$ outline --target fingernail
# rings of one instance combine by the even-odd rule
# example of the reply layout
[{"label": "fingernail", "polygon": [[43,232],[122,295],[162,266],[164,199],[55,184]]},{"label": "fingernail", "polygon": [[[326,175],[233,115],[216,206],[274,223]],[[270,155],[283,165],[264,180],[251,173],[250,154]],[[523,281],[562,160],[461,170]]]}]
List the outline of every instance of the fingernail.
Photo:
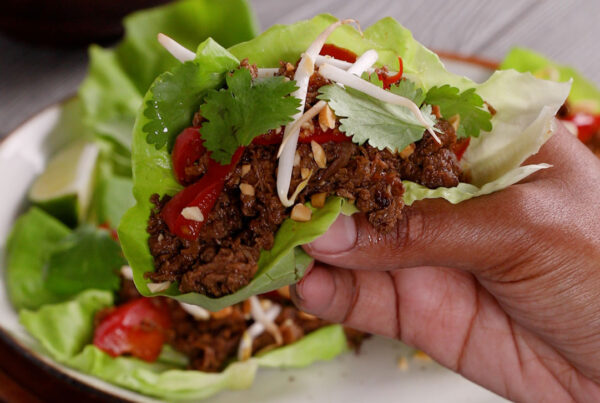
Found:
[{"label": "fingernail", "polygon": [[292,298],[297,307],[304,311],[318,316],[322,312],[327,309],[331,302],[335,288],[334,280],[331,273],[326,268],[318,267],[308,275],[304,276],[302,280],[290,289]]},{"label": "fingernail", "polygon": [[341,214],[331,226],[327,232],[311,243],[309,245],[313,251],[321,253],[341,253],[349,250],[355,245],[357,238],[357,232],[354,218]]}]

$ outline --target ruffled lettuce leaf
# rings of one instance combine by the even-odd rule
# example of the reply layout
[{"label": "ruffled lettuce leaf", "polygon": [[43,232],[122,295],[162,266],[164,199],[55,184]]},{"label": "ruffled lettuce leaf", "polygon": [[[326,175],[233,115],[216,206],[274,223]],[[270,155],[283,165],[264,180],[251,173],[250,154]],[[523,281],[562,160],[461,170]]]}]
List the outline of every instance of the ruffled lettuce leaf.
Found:
[{"label": "ruffled lettuce leaf", "polygon": [[120,357],[114,358],[92,345],[94,315],[99,310],[113,305],[113,297],[111,292],[96,290],[87,290],[70,301],[57,304],[46,305],[37,311],[23,310],[20,314],[20,321],[54,360],[85,373],[115,384],[144,394],[171,401],[176,400],[200,400],[226,389],[241,389],[250,387],[259,366],[267,367],[294,368],[307,366],[318,360],[328,360],[347,350],[347,344],[343,328],[339,325],[333,325],[315,331],[294,344],[273,350],[259,357],[243,362],[235,362],[219,373],[205,373],[198,371],[183,369],[180,358],[172,359],[178,354],[165,347],[159,359],[154,363],[149,363],[130,357]]},{"label": "ruffled lettuce leaf", "polygon": [[588,80],[575,69],[569,66],[561,65],[552,61],[544,56],[529,49],[521,48],[512,48],[506,56],[504,60],[500,65],[500,69],[514,69],[520,72],[529,72],[541,78],[564,82],[572,80],[572,84],[571,91],[569,95],[569,101],[574,104],[584,101],[588,104],[591,102],[595,104],[595,113],[600,113],[600,88],[594,83]]},{"label": "ruffled lettuce leaf", "polygon": [[[256,23],[246,0],[226,0],[217,2],[209,0],[186,0],[132,14],[124,19],[126,33],[121,43],[114,49],[105,49],[98,46],[91,46],[89,51],[90,63],[88,74],[78,91],[84,106],[84,122],[98,137],[107,140],[113,147],[112,153],[116,159],[115,164],[130,160],[131,133],[139,107],[148,88],[156,76],[180,64],[156,40],[157,34],[161,32],[170,36],[185,46],[195,49],[196,45],[210,36],[226,47],[254,37],[256,33]],[[130,165],[120,170],[130,176]]]},{"label": "ruffled lettuce leaf", "polygon": [[[456,202],[502,189],[519,181],[536,170],[549,167],[543,164],[519,168],[522,162],[537,151],[550,136],[553,117],[569,92],[569,83],[553,83],[513,71],[495,72],[489,80],[482,84],[477,84],[465,77],[458,76],[447,71],[436,55],[414,40],[410,32],[392,18],[385,18],[365,30],[363,37],[350,26],[340,27],[328,41],[359,54],[369,49],[378,50],[380,64],[396,68],[398,55],[403,58],[405,75],[425,92],[436,86],[450,85],[462,92],[474,88],[483,99],[496,109],[497,113],[492,117],[492,129],[473,139],[463,159],[464,167],[469,170],[473,179],[472,184],[462,184],[455,188],[431,190],[406,182],[405,200],[408,204],[425,198],[440,197]],[[127,257],[133,269],[136,285],[142,294],[150,295],[142,273],[154,270],[147,243],[146,224],[152,207],[148,200],[152,193],[172,195],[182,188],[174,180],[170,165],[170,157],[165,148],[159,151],[145,142],[145,133],[141,130],[147,118],[139,115],[134,134],[133,154],[136,206],[125,215],[120,228],[120,237]],[[310,259],[296,246],[309,242],[325,232],[345,205],[340,199],[331,198],[321,217],[321,208],[305,226],[310,236],[295,230],[293,226],[284,224],[277,233],[273,250],[261,254],[257,276],[249,285],[234,294],[217,299],[195,294],[180,295],[175,284],[163,294],[213,310],[241,301],[250,295],[262,293],[298,281]],[[336,19],[329,15],[320,15],[312,19],[287,26],[275,25],[253,40],[229,48],[232,59],[240,60],[245,57],[260,67],[276,67],[281,60],[295,62],[318,34]],[[200,45],[195,63],[203,64],[202,55],[208,44]],[[182,113],[193,113],[195,105],[181,103]],[[146,96],[148,102],[152,97],[151,90]],[[221,76],[226,69],[223,65]]]},{"label": "ruffled lettuce leaf", "polygon": [[6,284],[10,300],[16,309],[26,308],[35,310],[42,305],[59,301],[63,298],[48,290],[45,284],[45,267],[52,253],[60,244],[65,237],[71,233],[70,229],[58,220],[40,209],[33,207],[26,213],[19,217],[14,226],[7,242],[6,251],[7,256],[6,263]]}]

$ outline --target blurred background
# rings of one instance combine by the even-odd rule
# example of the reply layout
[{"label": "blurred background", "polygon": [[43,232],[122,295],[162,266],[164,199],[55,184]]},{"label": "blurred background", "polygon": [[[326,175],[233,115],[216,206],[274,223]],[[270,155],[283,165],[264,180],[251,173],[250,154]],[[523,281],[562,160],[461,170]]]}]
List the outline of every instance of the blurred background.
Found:
[{"label": "blurred background", "polygon": [[[432,49],[500,61],[512,46],[519,45],[534,49],[561,63],[573,65],[594,82],[600,85],[600,0],[565,1],[561,0],[512,0],[508,1],[484,0],[368,0],[305,0],[299,3],[277,0],[251,0],[259,26],[263,30],[276,23],[289,23],[308,18],[323,12],[329,12],[341,18],[357,18],[365,28],[383,16],[392,16],[411,30],[417,39]],[[0,6],[0,137],[5,136],[20,123],[46,106],[72,95],[83,78],[87,67],[87,43],[96,42],[109,46],[117,41],[122,32],[120,21],[124,15],[136,9],[167,2],[163,0],[2,0]]]}]

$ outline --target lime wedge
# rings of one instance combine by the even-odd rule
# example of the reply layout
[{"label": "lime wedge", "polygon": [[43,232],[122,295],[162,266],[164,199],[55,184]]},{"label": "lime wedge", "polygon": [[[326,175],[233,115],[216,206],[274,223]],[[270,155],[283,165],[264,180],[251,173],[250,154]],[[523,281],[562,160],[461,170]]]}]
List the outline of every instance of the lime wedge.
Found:
[{"label": "lime wedge", "polygon": [[95,143],[79,141],[68,146],[53,157],[48,164],[45,171],[37,178],[30,190],[29,197],[32,203],[59,219],[69,226],[74,226],[85,218],[90,203],[93,190],[94,175],[99,149]]}]

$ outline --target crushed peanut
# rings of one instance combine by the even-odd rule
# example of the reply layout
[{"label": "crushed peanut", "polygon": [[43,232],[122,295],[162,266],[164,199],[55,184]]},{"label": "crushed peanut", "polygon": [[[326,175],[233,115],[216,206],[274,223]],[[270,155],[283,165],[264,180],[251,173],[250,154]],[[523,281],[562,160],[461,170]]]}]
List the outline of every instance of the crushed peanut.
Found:
[{"label": "crushed peanut", "polygon": [[460,116],[457,114],[449,118],[448,122],[452,125],[456,133],[457,130],[458,132],[458,127],[460,123]]},{"label": "crushed peanut", "polygon": [[311,175],[311,169],[303,167],[302,169],[301,167],[301,177],[303,180],[307,178]]},{"label": "crushed peanut", "polygon": [[233,310],[234,309],[230,306],[225,308],[224,308],[216,312],[212,312],[211,315],[212,318],[217,319],[222,319],[227,317],[232,314]]},{"label": "crushed peanut", "polygon": [[402,159],[406,159],[410,157],[413,153],[416,147],[414,143],[411,143],[402,150],[399,154]]},{"label": "crushed peanut", "polygon": [[320,144],[319,144],[313,140],[312,142],[311,140],[311,147],[314,159],[316,163],[319,168],[326,168],[327,164],[326,166],[327,161],[325,152]]},{"label": "crushed peanut", "polygon": [[327,104],[321,111],[318,118],[320,127],[321,127],[322,131],[326,131],[328,129],[334,129],[336,122],[336,116]]},{"label": "crushed peanut", "polygon": [[291,63],[287,62],[285,68],[286,66],[286,71],[292,71],[294,70],[294,66]]},{"label": "crushed peanut", "polygon": [[312,215],[312,211],[307,207],[303,204],[299,203],[294,206],[294,207],[291,212],[291,219],[298,222],[305,222],[310,221]]},{"label": "crushed peanut", "polygon": [[187,207],[182,210],[181,215],[186,219],[198,222],[202,222],[204,221],[204,217],[199,207],[194,206],[192,207]]},{"label": "crushed peanut", "polygon": [[251,165],[249,164],[243,164],[241,168],[241,176],[243,177],[249,173],[251,169]]},{"label": "crushed peanut", "polygon": [[313,207],[319,208],[324,207],[327,195],[326,191],[321,193],[317,193],[312,195],[311,198],[311,203]]},{"label": "crushed peanut", "polygon": [[290,299],[290,292],[289,285],[287,286],[285,286],[278,289],[277,292],[279,295],[287,299]]},{"label": "crushed peanut", "polygon": [[294,166],[299,166],[301,161],[301,157],[297,150],[294,156]]},{"label": "crushed peanut", "polygon": [[252,185],[245,183],[241,183],[239,186],[240,190],[243,195],[250,196],[255,196],[255,189]]}]

